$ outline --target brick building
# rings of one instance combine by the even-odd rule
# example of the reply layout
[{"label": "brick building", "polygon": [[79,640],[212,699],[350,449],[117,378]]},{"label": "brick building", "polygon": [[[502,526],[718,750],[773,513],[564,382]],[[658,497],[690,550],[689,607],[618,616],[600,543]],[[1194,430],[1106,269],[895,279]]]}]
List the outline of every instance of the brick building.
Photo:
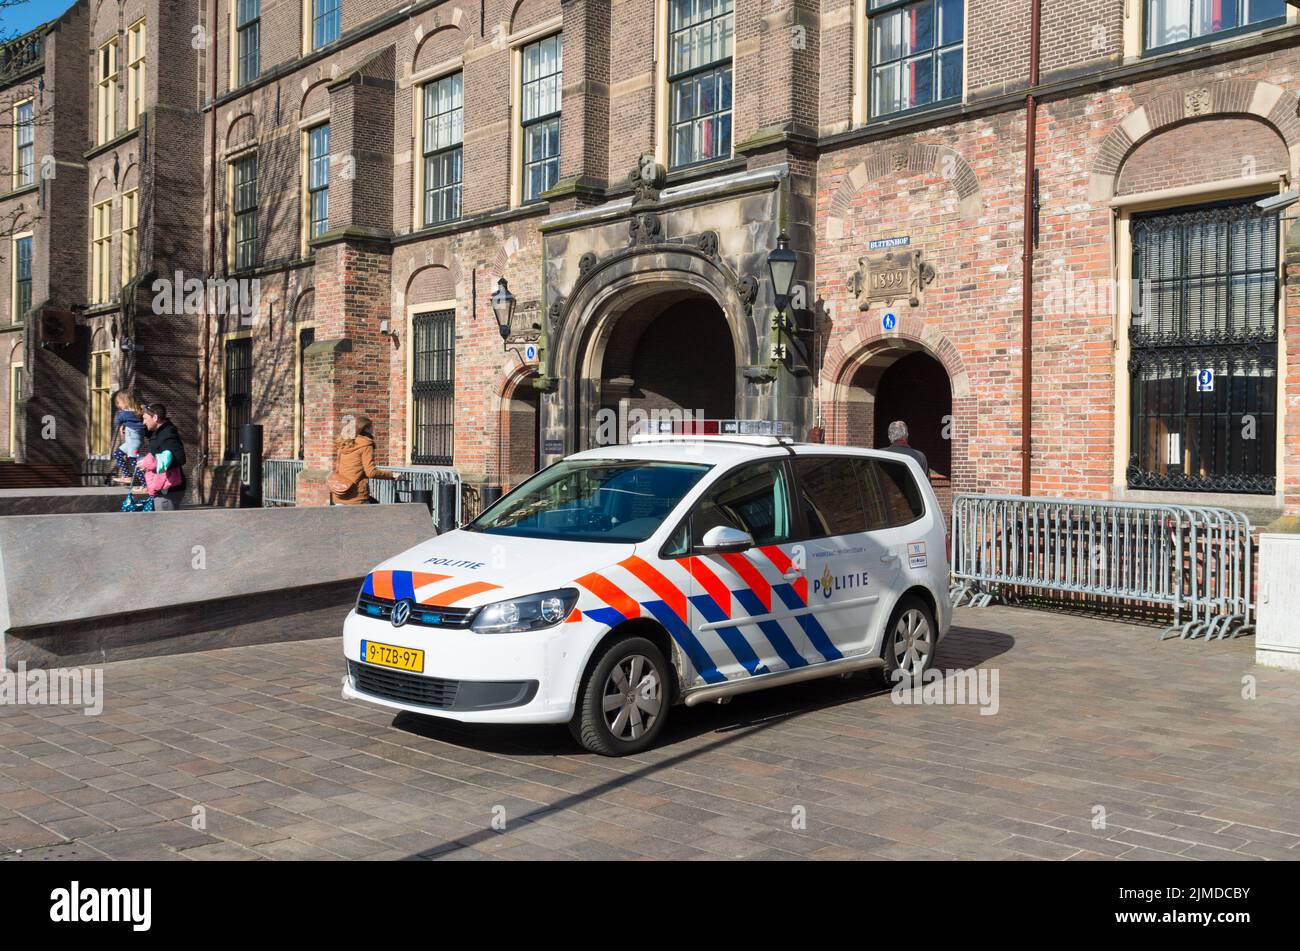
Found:
[{"label": "brick building", "polygon": [[[1300,507],[1300,364],[1286,272],[1294,212],[1258,209],[1257,199],[1290,191],[1300,153],[1300,16],[1282,0],[521,0],[377,2],[350,0],[204,0],[173,15],[188,31],[159,42],[188,53],[194,23],[203,36],[172,119],[185,133],[156,139],[157,156],[177,175],[175,233],[155,223],[151,268],[160,274],[158,240],[170,235],[187,273],[257,288],[253,313],[209,314],[194,330],[198,393],[192,432],[200,442],[206,492],[228,497],[238,423],[263,423],[268,458],[301,459],[298,502],[320,502],[339,416],[359,411],[375,419],[381,463],[455,466],[470,483],[513,484],[535,467],[599,439],[602,418],[675,407],[717,416],[778,416],[835,441],[879,444],[889,419],[907,419],[941,486],[971,491],[1217,500],[1267,516]],[[776,317],[766,260],[784,231],[797,255],[796,290],[784,326]],[[516,302],[504,346],[490,298],[504,278]],[[87,181],[83,270],[93,270],[95,186]],[[106,41],[86,13],[87,49]]]},{"label": "brick building", "polygon": [[159,69],[159,50],[188,49],[194,12],[166,0],[126,0],[94,4],[80,0],[54,21],[7,45],[0,80],[0,106],[12,120],[0,124],[0,164],[10,187],[0,198],[5,281],[0,281],[0,355],[4,394],[0,440],[8,460],[83,473],[108,454],[111,437],[111,393],[132,386],[148,399],[166,403],[180,426],[191,431],[197,420],[200,317],[160,313],[153,306],[152,278],[181,269],[200,274],[203,243],[191,221],[202,204],[202,147],[197,53]]}]

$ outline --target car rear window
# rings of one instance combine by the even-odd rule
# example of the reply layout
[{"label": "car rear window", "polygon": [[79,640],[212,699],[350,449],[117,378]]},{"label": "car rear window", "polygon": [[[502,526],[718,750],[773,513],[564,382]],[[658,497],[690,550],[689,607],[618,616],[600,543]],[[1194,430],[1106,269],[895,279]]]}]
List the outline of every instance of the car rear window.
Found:
[{"label": "car rear window", "polygon": [[873,459],[857,459],[862,477],[860,481],[866,505],[869,528],[880,528],[900,526],[917,520],[923,516],[925,509],[922,495],[907,465],[903,463]]}]

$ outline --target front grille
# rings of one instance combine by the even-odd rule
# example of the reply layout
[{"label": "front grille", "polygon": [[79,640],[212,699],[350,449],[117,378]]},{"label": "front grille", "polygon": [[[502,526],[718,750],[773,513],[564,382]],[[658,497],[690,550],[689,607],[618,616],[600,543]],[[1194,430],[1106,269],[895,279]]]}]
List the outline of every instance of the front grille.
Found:
[{"label": "front grille", "polygon": [[357,690],[383,699],[445,709],[454,705],[460,681],[427,677],[348,660],[349,674]]},{"label": "front grille", "polygon": [[[429,605],[413,604],[408,625],[444,628],[463,629],[469,626],[477,610],[473,608],[427,606]],[[358,614],[383,620],[389,620],[395,601],[361,593],[355,610]]]}]

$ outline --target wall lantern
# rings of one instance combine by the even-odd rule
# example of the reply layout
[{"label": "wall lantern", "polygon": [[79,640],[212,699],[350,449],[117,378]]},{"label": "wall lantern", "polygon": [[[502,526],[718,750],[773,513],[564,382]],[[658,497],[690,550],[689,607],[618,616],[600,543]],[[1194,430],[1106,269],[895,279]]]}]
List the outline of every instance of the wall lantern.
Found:
[{"label": "wall lantern", "polygon": [[789,249],[789,238],[783,230],[778,238],[777,247],[769,253],[768,263],[775,299],[775,305],[779,313],[783,313],[789,303],[797,257],[795,252]]},{"label": "wall lantern", "polygon": [[516,302],[514,295],[510,291],[506,280],[503,276],[498,282],[497,290],[491,295],[491,305],[495,315],[503,342],[508,341],[512,328],[512,320]]}]

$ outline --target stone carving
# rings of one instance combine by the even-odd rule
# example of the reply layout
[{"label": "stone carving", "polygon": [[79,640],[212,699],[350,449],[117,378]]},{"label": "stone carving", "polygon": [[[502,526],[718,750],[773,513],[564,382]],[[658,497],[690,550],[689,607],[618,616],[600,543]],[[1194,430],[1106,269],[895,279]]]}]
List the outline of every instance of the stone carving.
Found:
[{"label": "stone carving", "polygon": [[598,262],[598,259],[594,252],[588,251],[582,255],[578,263],[579,273],[580,279],[585,277],[594,269]]},{"label": "stone carving", "polygon": [[1211,90],[1206,85],[1186,90],[1184,94],[1184,110],[1185,116],[1196,116],[1208,114],[1211,110],[1212,104]]},{"label": "stone carving", "polygon": [[859,302],[859,310],[867,310],[873,302],[881,302],[887,306],[899,298],[906,298],[912,307],[919,306],[921,291],[935,279],[935,269],[922,259],[922,251],[918,247],[905,250],[892,250],[859,258],[859,268],[849,279]]},{"label": "stone carving", "polygon": [[629,241],[632,245],[652,243],[657,240],[661,232],[662,226],[658,217],[653,214],[644,213],[633,216],[629,223]]},{"label": "stone carving", "polygon": [[753,303],[756,298],[758,287],[758,280],[751,275],[743,275],[737,280],[736,285],[737,293],[742,302],[747,309],[751,308]]},{"label": "stone carving", "polygon": [[905,170],[908,165],[908,156],[906,152],[899,151],[894,153],[890,157],[890,164],[892,172],[900,172]]},{"label": "stone carving", "polygon": [[641,154],[637,167],[629,172],[629,181],[632,185],[634,193],[632,207],[635,208],[641,205],[658,202],[660,190],[666,186],[666,168],[655,162],[652,154]]},{"label": "stone carving", "polygon": [[717,233],[712,231],[706,231],[697,236],[697,246],[702,253],[711,258],[716,258],[718,254],[719,240]]},{"label": "stone carving", "polygon": [[551,332],[557,331],[563,314],[566,303],[566,299],[563,295],[558,295],[551,304],[548,313]]}]

